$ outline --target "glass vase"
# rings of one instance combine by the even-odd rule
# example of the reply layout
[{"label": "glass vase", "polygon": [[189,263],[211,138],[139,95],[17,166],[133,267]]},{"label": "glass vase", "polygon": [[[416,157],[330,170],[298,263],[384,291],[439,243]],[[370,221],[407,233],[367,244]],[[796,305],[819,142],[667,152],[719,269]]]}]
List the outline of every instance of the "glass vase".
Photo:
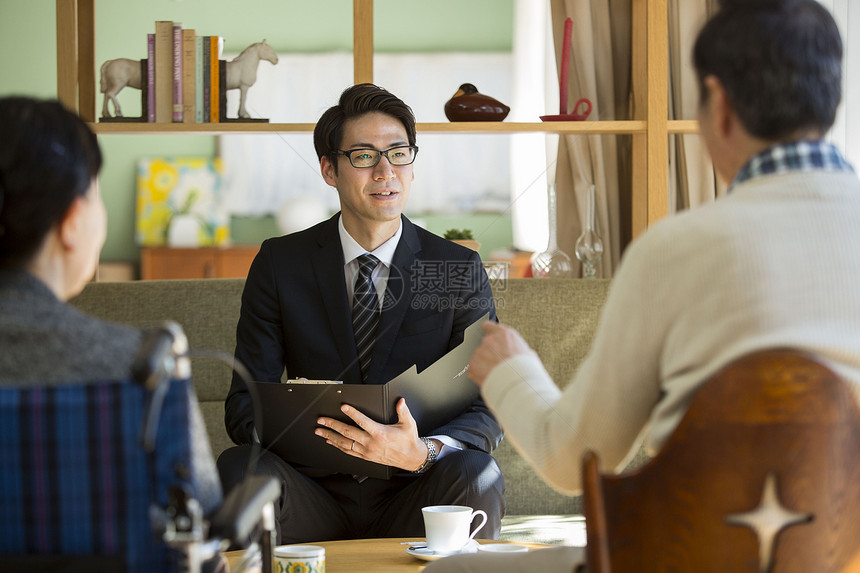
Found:
[{"label": "glass vase", "polygon": [[549,236],[547,249],[534,257],[532,264],[532,273],[535,278],[548,278],[552,277],[571,278],[573,274],[573,268],[571,258],[558,247],[557,236],[557,209],[555,183],[550,183],[547,188],[548,202],[548,220]]},{"label": "glass vase", "polygon": [[587,213],[585,227],[582,233],[578,239],[575,246],[575,254],[577,258],[583,265],[583,272],[584,278],[596,278],[596,273],[597,265],[602,258],[603,252],[603,243],[596,229],[595,214],[595,185],[590,185],[588,190],[587,201]]}]

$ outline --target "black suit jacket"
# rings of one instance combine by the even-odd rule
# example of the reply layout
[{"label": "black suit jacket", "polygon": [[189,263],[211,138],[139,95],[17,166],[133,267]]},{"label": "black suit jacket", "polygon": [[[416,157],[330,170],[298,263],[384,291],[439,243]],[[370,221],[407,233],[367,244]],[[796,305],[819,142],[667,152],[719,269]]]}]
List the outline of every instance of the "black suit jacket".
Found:
[{"label": "black suit jacket", "polygon": [[[236,359],[247,367],[253,380],[278,383],[285,369],[289,378],[342,380],[347,383],[361,383],[344,274],[344,256],[338,232],[338,214],[308,230],[264,241],[250,269],[243,294],[237,333]],[[491,320],[496,318],[491,289],[477,253],[421,229],[402,216],[403,232],[394,254],[369,375],[370,383],[384,384],[415,364],[420,372],[462,341],[464,329],[489,311]],[[490,453],[502,439],[502,431],[482,400],[477,400],[465,412],[431,433],[450,436],[471,447]],[[253,424],[252,407],[246,384],[235,374],[225,405],[225,423],[230,437],[238,444],[250,443]]]}]

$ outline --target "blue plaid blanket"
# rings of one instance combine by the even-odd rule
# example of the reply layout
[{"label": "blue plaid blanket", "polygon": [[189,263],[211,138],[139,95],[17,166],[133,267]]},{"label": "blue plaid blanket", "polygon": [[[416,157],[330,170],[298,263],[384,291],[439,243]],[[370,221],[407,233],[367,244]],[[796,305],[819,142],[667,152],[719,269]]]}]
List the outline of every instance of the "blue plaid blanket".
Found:
[{"label": "blue plaid blanket", "polygon": [[147,400],[146,391],[130,381],[32,388],[0,388],[0,554],[39,555],[103,555],[123,557],[130,573],[171,570],[169,550],[153,533],[148,512],[152,503],[166,506],[168,487],[183,484],[194,496],[193,484],[184,481],[191,474],[189,420],[192,391],[190,380],[172,382],[162,408],[154,453],[146,454],[140,444],[141,423]]}]

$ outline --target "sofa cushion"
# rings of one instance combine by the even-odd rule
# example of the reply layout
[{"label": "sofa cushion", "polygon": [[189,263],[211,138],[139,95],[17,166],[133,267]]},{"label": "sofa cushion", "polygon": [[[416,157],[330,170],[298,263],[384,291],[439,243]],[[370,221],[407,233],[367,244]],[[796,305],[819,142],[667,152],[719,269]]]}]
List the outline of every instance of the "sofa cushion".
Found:
[{"label": "sofa cushion", "polygon": [[168,320],[177,321],[185,331],[192,353],[219,353],[226,362],[210,357],[192,357],[192,373],[195,390],[209,435],[213,453],[216,457],[225,449],[233,445],[224,427],[224,403],[232,376],[231,368],[244,279],[199,279],[195,280],[140,281],[116,283],[91,283],[71,303],[87,313],[107,320],[144,328],[156,327]]},{"label": "sofa cushion", "polygon": [[[91,283],[72,303],[86,312],[104,319],[142,327],[155,327],[167,320],[177,321],[186,332],[192,352],[192,369],[194,383],[215,456],[232,444],[223,425],[224,401],[231,381],[231,369],[224,362],[200,355],[218,353],[228,361],[232,360],[244,279],[197,279],[193,280],[148,281],[118,283]],[[569,381],[589,349],[609,284],[607,280],[543,279],[512,279],[505,281],[494,281],[493,288],[499,320],[518,329],[526,340],[539,354],[553,379],[562,386]],[[581,513],[578,498],[565,496],[554,491],[540,479],[506,440],[494,453],[506,480],[507,513],[511,516],[564,515]]]},{"label": "sofa cushion", "polygon": [[[533,279],[514,279],[494,283],[494,295],[499,321],[514,327],[540,356],[553,380],[562,387],[567,384],[588,352],[610,281],[605,280]],[[508,515],[581,514],[580,498],[559,494],[539,478],[524,459],[518,455],[509,441],[504,441],[494,454],[505,476],[507,511]]]}]

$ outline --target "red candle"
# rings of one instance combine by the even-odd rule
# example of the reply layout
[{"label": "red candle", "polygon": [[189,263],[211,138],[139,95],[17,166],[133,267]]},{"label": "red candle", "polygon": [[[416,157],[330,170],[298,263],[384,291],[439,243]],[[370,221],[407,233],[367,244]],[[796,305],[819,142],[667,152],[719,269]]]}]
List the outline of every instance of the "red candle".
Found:
[{"label": "red candle", "polygon": [[571,46],[572,24],[572,20],[569,16],[565,21],[564,26],[564,31],[562,53],[560,77],[560,115],[567,115],[568,73],[570,52]]}]

